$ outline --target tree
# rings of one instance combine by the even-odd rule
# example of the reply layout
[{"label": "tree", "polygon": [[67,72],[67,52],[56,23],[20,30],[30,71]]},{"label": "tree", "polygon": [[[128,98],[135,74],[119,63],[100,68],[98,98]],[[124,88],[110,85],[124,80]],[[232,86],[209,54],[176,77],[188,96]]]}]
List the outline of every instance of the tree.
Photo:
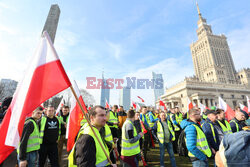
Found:
[{"label": "tree", "polygon": [[86,106],[89,106],[94,104],[95,102],[94,96],[90,94],[87,90],[84,89],[80,89],[80,93],[82,96]]}]

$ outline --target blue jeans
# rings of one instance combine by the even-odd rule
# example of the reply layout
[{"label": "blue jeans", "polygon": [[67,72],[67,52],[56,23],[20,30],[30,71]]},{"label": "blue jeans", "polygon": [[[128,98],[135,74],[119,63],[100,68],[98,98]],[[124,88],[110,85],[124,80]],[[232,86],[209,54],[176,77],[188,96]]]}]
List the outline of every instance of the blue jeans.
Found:
[{"label": "blue jeans", "polygon": [[171,142],[167,143],[165,143],[163,144],[159,143],[160,149],[160,165],[163,166],[164,166],[164,162],[165,148],[167,149],[168,153],[170,158],[171,164],[172,167],[176,167],[176,164],[173,150],[173,146]]},{"label": "blue jeans", "polygon": [[[28,165],[26,166],[31,167],[36,167],[37,165],[38,156],[38,152],[36,151],[31,151],[33,152],[26,153],[26,158]],[[17,155],[18,159],[18,165],[20,162],[19,155]]]},{"label": "blue jeans", "polygon": [[192,162],[193,167],[209,167],[208,162],[208,160],[205,161],[201,160],[197,160]]}]

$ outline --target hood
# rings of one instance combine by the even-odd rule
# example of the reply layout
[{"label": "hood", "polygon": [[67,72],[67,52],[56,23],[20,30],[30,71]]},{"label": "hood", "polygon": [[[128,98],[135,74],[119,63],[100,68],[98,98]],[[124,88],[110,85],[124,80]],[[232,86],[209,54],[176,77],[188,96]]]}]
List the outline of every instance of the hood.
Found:
[{"label": "hood", "polygon": [[182,129],[186,128],[188,125],[195,124],[195,123],[186,119],[184,119],[181,123],[180,125]]}]

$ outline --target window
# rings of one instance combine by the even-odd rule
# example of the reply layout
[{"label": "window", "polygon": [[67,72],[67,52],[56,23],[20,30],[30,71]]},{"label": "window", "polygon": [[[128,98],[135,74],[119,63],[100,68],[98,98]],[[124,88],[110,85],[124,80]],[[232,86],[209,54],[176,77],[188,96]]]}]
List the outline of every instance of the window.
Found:
[{"label": "window", "polygon": [[183,98],[183,94],[181,94],[181,98]]},{"label": "window", "polygon": [[220,94],[221,98],[225,97],[224,96],[224,94]]},{"label": "window", "polygon": [[246,97],[243,95],[241,95],[242,99],[244,99]]},{"label": "window", "polygon": [[234,95],[231,95],[232,99],[234,99]]},{"label": "window", "polygon": [[233,103],[234,109],[237,105],[237,101],[233,101]]}]

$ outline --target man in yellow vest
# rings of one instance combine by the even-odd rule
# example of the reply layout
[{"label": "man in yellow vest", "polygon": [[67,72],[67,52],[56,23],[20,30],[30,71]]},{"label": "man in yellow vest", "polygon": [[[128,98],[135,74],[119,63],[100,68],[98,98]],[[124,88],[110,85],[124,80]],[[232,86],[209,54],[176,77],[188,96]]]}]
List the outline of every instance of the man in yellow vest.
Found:
[{"label": "man in yellow vest", "polygon": [[108,122],[107,120],[107,123],[109,126],[111,130],[112,134],[112,135],[114,138],[118,138],[118,123],[119,125],[118,116],[118,107],[119,106],[115,105],[112,107],[112,111],[110,111],[110,117]]},{"label": "man in yellow vest", "polygon": [[235,112],[235,118],[234,118],[230,121],[230,125],[233,133],[241,131],[243,127],[247,126],[245,122],[245,120],[249,118],[248,114],[244,111],[240,109],[236,109]]},{"label": "man in yellow vest", "polygon": [[184,129],[186,137],[186,145],[189,152],[188,153],[188,157],[189,155],[191,161],[193,165],[193,167],[208,167],[208,157],[211,157],[212,153],[210,149],[208,144],[207,139],[203,131],[198,122],[202,121],[201,120],[200,110],[194,108],[188,111],[189,117],[189,119],[186,119],[181,122],[181,126],[183,130]]},{"label": "man in yellow vest", "polygon": [[48,115],[44,116],[43,116],[39,122],[40,132],[40,141],[39,160],[39,166],[42,167],[46,164],[45,163],[48,155],[49,161],[50,159],[51,166],[55,167],[59,167],[58,156],[58,148],[57,143],[60,137],[61,129],[61,121],[55,115],[55,110],[53,106],[48,106],[46,114]]},{"label": "man in yellow vest", "polygon": [[[69,166],[71,167],[78,166],[85,167],[89,167],[98,166],[96,167],[110,166],[110,165],[106,156],[101,146],[102,145],[105,151],[108,155],[109,157],[109,151],[104,141],[106,137],[101,137],[100,130],[105,126],[106,122],[106,112],[104,107],[98,105],[89,110],[89,117],[91,125],[93,128],[97,136],[96,137],[88,124],[84,124],[84,128],[82,128],[78,135],[76,143],[71,152],[68,159],[69,159]],[[114,164],[110,164],[114,167],[116,167],[116,165]],[[98,142],[98,138],[100,140],[101,144]]]},{"label": "man in yellow vest", "polygon": [[62,166],[63,165],[62,158],[63,145],[65,145],[67,148],[67,139],[65,138],[66,132],[66,128],[68,123],[69,115],[69,110],[70,110],[69,106],[64,105],[62,108],[62,109],[59,114],[58,117],[61,122],[61,133],[60,138],[58,142],[58,157],[60,166]]},{"label": "man in yellow vest", "polygon": [[173,129],[172,125],[170,121],[166,119],[166,115],[165,112],[162,111],[160,114],[160,121],[157,121],[154,126],[153,128],[155,133],[157,134],[157,137],[159,141],[160,153],[160,163],[161,167],[164,167],[165,148],[166,148],[169,154],[170,159],[172,167],[176,167],[176,165],[173,148],[172,141],[175,141],[175,133]]},{"label": "man in yellow vest", "polygon": [[30,167],[34,167],[37,165],[38,155],[38,150],[40,149],[39,134],[39,129],[37,124],[36,121],[40,119],[42,115],[42,110],[44,110],[40,107],[33,111],[32,116],[26,119],[25,122],[21,138],[18,151],[17,150],[18,154],[19,167],[24,167],[28,166]]},{"label": "man in yellow vest", "polygon": [[175,108],[173,108],[169,111],[171,111],[170,116],[170,121],[172,122],[174,129],[175,133],[175,137],[176,139],[177,140],[173,141],[173,145],[174,153],[177,153],[178,143],[178,139],[181,132],[180,122],[182,121],[182,115],[178,113],[178,117],[177,114],[178,111],[179,113],[179,108],[177,107]]},{"label": "man in yellow vest", "polygon": [[217,120],[214,127],[217,129],[219,139],[219,143],[221,143],[221,142],[224,137],[224,135],[229,134],[233,133],[232,132],[231,127],[227,120],[225,120],[225,114],[224,110],[220,109],[218,109],[216,110],[217,114]]},{"label": "man in yellow vest", "polygon": [[133,123],[135,119],[135,114],[134,110],[129,110],[127,114],[127,118],[122,128],[122,133],[121,152],[121,159],[124,161],[123,166],[126,167],[130,166],[134,167],[138,167],[138,161],[140,157],[140,147],[139,142],[140,138],[144,135],[143,134],[141,131],[138,135],[136,129]]}]

